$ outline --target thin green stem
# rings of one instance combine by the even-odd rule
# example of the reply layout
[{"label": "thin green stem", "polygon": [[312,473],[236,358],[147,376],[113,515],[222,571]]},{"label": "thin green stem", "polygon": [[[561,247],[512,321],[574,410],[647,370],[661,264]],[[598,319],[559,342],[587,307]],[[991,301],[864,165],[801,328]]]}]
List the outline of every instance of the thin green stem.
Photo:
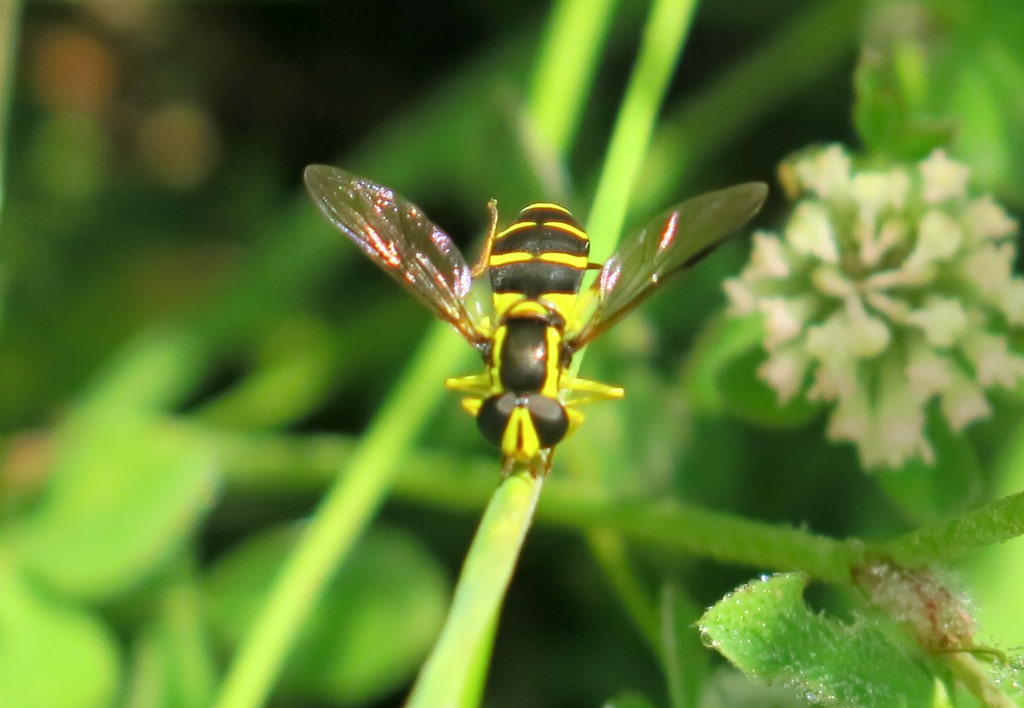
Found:
[{"label": "thin green stem", "polygon": [[[591,240],[591,261],[602,262],[611,256],[620,238],[631,194],[649,145],[652,133],[668,84],[681,52],[696,8],[696,0],[656,0],[645,26],[643,40],[610,140],[587,223],[587,230]],[[571,370],[574,375],[581,366],[583,355],[581,351],[574,359]]]},{"label": "thin green stem", "polygon": [[208,705],[215,685],[214,661],[206,633],[203,598],[192,558],[188,558],[183,561],[184,568],[181,576],[167,588],[161,600],[162,628],[168,643],[172,648],[179,669],[177,675],[180,681],[178,688],[182,706],[193,708]]},{"label": "thin green stem", "polygon": [[245,708],[263,703],[310,609],[340,562],[381,504],[396,468],[438,401],[436,374],[456,358],[464,344],[441,326],[432,331],[415,356],[396,387],[345,465],[345,471],[327,493],[294,552],[290,555],[273,586],[267,603],[258,617],[228,673],[216,704],[220,708]]},{"label": "thin green stem", "polygon": [[643,42],[618,114],[589,215],[587,230],[592,240],[592,260],[602,262],[610,256],[619,240],[629,201],[650,142],[653,129],[669,82],[688,33],[696,5],[696,0],[656,0],[645,25]]},{"label": "thin green stem", "polygon": [[[696,0],[657,0],[649,14],[637,60],[615,123],[588,221],[588,231],[592,240],[591,259],[601,263],[610,256],[620,237],[633,187],[647,151],[664,96],[687,36],[696,6]],[[621,537],[615,531],[593,529],[587,533],[588,546],[623,601],[629,614],[657,656],[663,656],[663,648],[659,639],[657,613],[628,559]],[[573,372],[578,371],[583,357],[581,352],[574,360]]]},{"label": "thin green stem", "polygon": [[17,0],[0,0],[0,214],[3,209],[5,194],[6,150],[9,133],[9,121],[10,99],[15,77],[15,60],[18,37],[21,3]]},{"label": "thin green stem", "polygon": [[[1024,539],[1018,539],[1013,542],[996,544],[971,557],[967,572],[979,622],[984,626],[988,641],[1010,646],[1019,641],[1019,637],[1024,636],[1024,615],[1020,611],[1020,574],[1006,571],[1011,568],[1024,568]],[[1009,496],[1024,488],[1024,420],[1017,419],[992,463],[993,495],[999,497]]]},{"label": "thin green stem", "polygon": [[641,214],[663,208],[666,202],[678,198],[678,190],[698,169],[762,118],[769,115],[835,70],[844,61],[852,61],[860,37],[863,3],[852,0],[822,0],[810,4],[789,23],[753,51],[745,53],[737,63],[670,110],[656,132],[642,170],[634,206]]},{"label": "thin green stem", "polygon": [[674,708],[691,708],[700,704],[701,687],[709,669],[709,656],[694,627],[702,613],[702,608],[673,582],[662,585],[660,596],[660,628],[662,653],[660,657],[664,667],[670,703]]},{"label": "thin green stem", "polygon": [[757,568],[780,570],[800,570],[814,578],[832,582],[848,582],[850,569],[862,563],[862,547],[857,541],[839,541],[785,526],[767,524],[668,500],[658,502],[588,499],[581,489],[576,498],[556,498],[550,493],[538,512],[538,519],[578,527],[612,528],[633,541],[655,544],[689,555],[712,558],[727,563],[739,563]]},{"label": "thin green stem", "polygon": [[1024,534],[1024,491],[1014,494],[959,514],[951,519],[914,530],[902,536],[874,547],[872,551],[899,565],[910,568],[951,561],[974,551]]},{"label": "thin green stem", "polygon": [[626,609],[630,617],[656,655],[660,653],[660,636],[658,611],[631,563],[622,537],[615,529],[595,529],[588,532],[587,537],[589,548]]},{"label": "thin green stem", "polygon": [[[798,570],[817,580],[848,583],[851,569],[865,563],[866,545],[856,540],[837,540],[787,526],[760,522],[667,499],[649,500],[626,500],[605,493],[588,482],[553,474],[546,482],[544,497],[537,510],[537,521],[577,529],[610,529],[630,540],[651,544],[681,555],[715,559],[725,563],[748,565],[761,570],[787,571]],[[219,459],[229,485],[275,489],[301,481],[303,488],[329,482],[334,470],[348,462],[356,447],[347,439],[331,436],[297,440],[280,437],[254,437],[198,432],[199,443],[209,445]],[[400,497],[457,511],[477,510],[493,492],[495,480],[492,460],[469,461],[446,454],[419,451],[395,478],[394,493]]]},{"label": "thin green stem", "polygon": [[616,0],[562,0],[553,9],[539,54],[520,131],[524,150],[533,166],[543,191],[550,200],[565,201],[569,198],[565,161],[578,130],[586,97],[590,92],[611,22]]},{"label": "thin green stem", "polygon": [[994,682],[991,674],[987,668],[980,665],[976,657],[968,652],[959,652],[949,656],[946,663],[956,677],[979,702],[979,704],[988,708],[1017,708],[1019,704],[1011,699],[1005,694],[1003,689]]},{"label": "thin green stem", "polygon": [[592,85],[615,6],[615,0],[564,0],[556,5],[551,14],[533,77],[527,111],[545,147],[559,159],[563,158],[574,140],[579,124],[584,103]]},{"label": "thin green stem", "polygon": [[475,706],[479,704],[486,672],[486,667],[502,601],[510,581],[543,486],[543,479],[524,472],[504,480],[493,495],[465,560],[448,619],[440,637],[417,681],[408,703],[411,708],[432,708],[436,706]]},{"label": "thin green stem", "polygon": [[[491,498],[460,575],[456,595],[442,634],[423,668],[410,697],[409,706],[474,706],[479,704],[500,609],[533,516],[543,481],[523,473],[505,480]],[[533,97],[528,111],[533,121],[532,127],[544,144],[542,151],[559,160],[565,155],[576,132],[583,102],[596,70],[596,59],[605,38],[612,2],[562,1],[553,13],[535,76]],[[558,86],[558,96],[550,94],[549,85]]]},{"label": "thin green stem", "polygon": [[[272,589],[267,603],[245,641],[226,678],[217,705],[221,708],[246,708],[263,703],[309,610],[335,569],[382,502],[396,467],[440,397],[440,388],[436,384],[436,372],[445,370],[459,356],[456,347],[463,347],[447,331],[447,326],[437,324],[356,449],[347,465],[347,471],[328,492],[303,538],[287,561]],[[579,116],[579,108],[564,100],[560,106],[571,115]],[[561,126],[572,125],[572,120],[560,120],[552,114],[545,117]],[[475,655],[469,655],[480,667],[485,664]],[[577,46],[591,46],[591,41],[582,41]],[[531,514],[520,516],[527,525]],[[584,90],[575,93],[582,102]],[[497,594],[499,607],[504,589]]]}]

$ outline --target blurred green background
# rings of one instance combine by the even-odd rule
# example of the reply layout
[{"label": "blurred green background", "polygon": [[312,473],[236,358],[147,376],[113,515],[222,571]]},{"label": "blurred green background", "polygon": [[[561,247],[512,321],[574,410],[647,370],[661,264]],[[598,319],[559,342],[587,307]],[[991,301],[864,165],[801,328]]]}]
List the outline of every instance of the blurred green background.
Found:
[{"label": "blurred green background", "polygon": [[[551,7],[544,1],[432,3],[26,3],[8,31],[7,107],[0,256],[0,632],[18,639],[0,647],[0,693],[21,696],[35,705],[205,706],[277,563],[431,324],[429,315],[322,221],[300,186],[307,163],[335,164],[401,191],[473,254],[486,223],[486,201],[495,196],[506,220],[530,199],[559,198],[585,219],[609,133],[634,57],[647,3],[620,2],[574,148],[565,165],[541,165],[530,152],[521,117]],[[620,411],[588,411],[590,429],[560,452],[551,481],[607,451],[629,474],[600,481],[602,491],[641,498],[673,497],[753,518],[802,525],[826,535],[883,538],[989,497],[1007,481],[980,475],[914,517],[860,471],[852,448],[827,444],[813,409],[774,420],[695,409],[682,387],[688,347],[723,304],[720,281],[740,268],[749,246],[739,238],[592,348],[583,375],[624,384],[630,392]],[[864,34],[863,5],[847,0],[708,0],[699,9],[631,208],[630,226],[685,196],[744,180],[772,181],[776,163],[792,150],[825,140],[857,144],[852,121],[853,75]],[[399,704],[440,625],[453,580],[499,468],[496,456],[449,395],[369,535],[335,583],[292,662],[273,705]],[[490,706],[592,706],[629,689],[665,701],[660,667],[572,523],[546,524],[543,507],[513,583],[501,623],[486,695]],[[640,545],[634,551],[640,579],[678,582],[701,608],[759,572]],[[971,125],[988,125],[992,138],[961,146],[968,152],[1019,147],[1024,109],[1006,113],[997,105]],[[713,661],[716,677],[702,705],[767,705],[768,698]],[[1020,154],[986,164],[980,175],[1011,208],[1024,204]],[[1010,4],[993,2],[992,15],[960,18],[976,43]],[[998,453],[1018,418],[974,431]],[[770,227],[785,207],[776,189],[757,224]],[[478,366],[468,350],[460,368],[438,372],[432,385]],[[795,705],[783,691],[770,700]],[[68,675],[54,684],[55,665]]]}]

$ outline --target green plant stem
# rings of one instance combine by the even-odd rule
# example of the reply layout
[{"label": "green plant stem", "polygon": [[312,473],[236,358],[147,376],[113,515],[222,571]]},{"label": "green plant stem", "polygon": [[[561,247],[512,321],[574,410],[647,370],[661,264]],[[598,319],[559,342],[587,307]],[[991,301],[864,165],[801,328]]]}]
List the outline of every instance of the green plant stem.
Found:
[{"label": "green plant stem", "polygon": [[741,60],[669,111],[655,134],[643,168],[633,208],[642,213],[657,211],[679,196],[679,188],[713,156],[739,137],[760,119],[772,113],[833,71],[844,61],[852,61],[860,35],[863,3],[849,0],[822,0],[807,5],[807,9],[755,50],[744,54]]},{"label": "green plant stem", "polygon": [[682,630],[692,628],[702,615],[702,608],[673,583],[666,583],[662,586],[659,601],[660,607],[659,618],[662,653],[661,659],[664,667],[670,704],[675,708],[691,708],[700,704],[701,686],[709,670],[709,656],[697,633],[682,634]]},{"label": "green plant stem", "polygon": [[616,0],[561,0],[552,11],[540,50],[519,132],[524,150],[548,199],[565,202],[569,199],[568,182],[564,164],[578,130],[586,97],[590,91],[607,38]]},{"label": "green plant stem", "polygon": [[[726,563],[741,564],[764,570],[799,570],[816,579],[841,583],[849,581],[850,570],[864,563],[866,545],[856,540],[836,540],[791,527],[755,521],[670,500],[621,499],[600,491],[591,483],[553,474],[546,482],[544,496],[537,510],[537,520],[574,529],[609,529],[629,540],[652,544],[682,555],[712,558]],[[196,431],[196,444],[209,445],[218,459],[229,486],[252,490],[311,489],[329,482],[335,470],[347,464],[357,446],[352,441],[336,436],[321,436],[297,440],[279,436],[254,437]],[[494,460],[467,461],[464,457],[418,450],[395,478],[394,494],[403,498],[456,511],[478,510],[495,488]]]},{"label": "green plant stem", "polygon": [[948,562],[985,547],[1024,534],[1024,491],[1014,494],[965,512],[945,521],[920,528],[872,548],[872,554],[877,554],[898,565],[911,568],[937,563]]},{"label": "green plant stem", "polygon": [[[988,637],[987,641],[1007,646],[1015,644],[1024,633],[1024,616],[1020,611],[1020,569],[1024,567],[1024,540],[1018,539],[1012,543],[997,544],[971,557],[968,574],[979,621]],[[1018,419],[998,451],[992,465],[993,495],[999,497],[1009,496],[1024,488],[1024,421]],[[1019,569],[1009,573],[1008,569]]]},{"label": "green plant stem", "polygon": [[[465,347],[449,334],[447,326],[438,323],[435,327],[357,447],[344,473],[327,494],[300,542],[288,559],[272,589],[267,603],[243,644],[226,678],[216,705],[222,708],[246,708],[263,703],[308,612],[332,574],[383,500],[397,464],[440,397],[442,389],[436,384],[436,372],[446,370],[459,356],[456,347]],[[578,108],[564,101],[562,109],[579,116]],[[475,655],[470,660],[482,664],[480,657]],[[522,517],[528,525],[529,514]],[[581,101],[583,92],[576,92]]]},{"label": "green plant stem", "polygon": [[945,662],[960,683],[979,701],[979,705],[989,708],[1018,708],[1019,704],[1008,697],[1002,688],[993,681],[991,673],[988,668],[980,665],[977,658],[969,652],[959,652],[948,656]]},{"label": "green plant stem", "polygon": [[[855,540],[840,541],[789,527],[764,523],[667,500],[627,500],[596,493],[592,484],[556,476],[549,480],[536,516],[539,521],[575,528],[608,528],[632,540],[648,542],[684,554],[779,571],[798,570],[818,580],[847,583],[851,569],[864,564],[870,555],[907,567],[949,562],[980,549],[1024,535],[1024,491],[962,513],[947,520],[871,546]],[[197,443],[211,446],[221,461],[229,485],[252,490],[312,489],[329,482],[335,469],[347,464],[355,445],[344,437],[326,436],[298,439],[274,436],[256,437],[196,432]],[[471,462],[442,453],[418,452],[396,479],[394,492],[404,498],[459,511],[477,509],[494,489],[493,461]]]},{"label": "green plant stem", "polygon": [[857,541],[839,541],[785,526],[767,524],[666,500],[661,502],[584,499],[582,493],[578,499],[562,499],[559,507],[542,505],[537,518],[578,527],[612,528],[631,540],[655,544],[690,555],[706,557],[729,563],[740,563],[758,568],[781,570],[800,570],[815,578],[832,582],[847,582],[851,568],[861,563],[862,547]]},{"label": "green plant stem", "polygon": [[527,111],[545,147],[559,159],[563,159],[577,132],[585,99],[589,94],[607,36],[616,0],[564,0],[555,5],[550,18],[532,80]]},{"label": "green plant stem", "polygon": [[286,656],[310,609],[337,567],[381,503],[397,465],[406,454],[423,421],[427,420],[438,400],[435,373],[445,368],[465,345],[443,327],[435,327],[423,343],[396,387],[345,465],[346,470],[328,491],[299,543],[287,560],[271,590],[270,595],[229,671],[216,704],[221,708],[240,708],[259,705],[264,702]]},{"label": "green plant stem", "polygon": [[588,530],[587,540],[590,550],[643,637],[656,653],[661,644],[658,611],[644,587],[630,561],[627,548],[622,536],[616,529],[607,528]]},{"label": "green plant stem", "polygon": [[208,705],[215,687],[215,664],[206,634],[203,598],[197,572],[192,557],[182,561],[184,568],[181,576],[166,589],[161,600],[162,624],[167,643],[172,647],[178,668],[177,676],[180,681],[178,692],[183,707],[198,707]]},{"label": "green plant stem", "polygon": [[[490,500],[462,570],[454,600],[441,635],[416,682],[409,701],[409,706],[474,706],[479,704],[500,610],[540,494],[543,481],[521,473],[503,481]],[[575,134],[583,101],[596,70],[597,49],[603,44],[612,3],[563,0],[553,12],[536,72],[532,99],[528,112],[533,120],[532,127],[545,143],[543,151],[561,159]],[[555,101],[544,85],[555,84],[560,92]]]},{"label": "green plant stem", "polygon": [[[588,546],[636,627],[657,659],[663,666],[671,705],[675,708],[685,705],[683,681],[679,680],[678,651],[676,630],[668,631],[665,626],[667,618],[664,601],[659,611],[631,562],[624,536],[617,529],[607,528],[596,529],[592,528],[585,533]],[[695,612],[692,618],[697,619],[700,614]]]},{"label": "green plant stem", "polygon": [[412,708],[432,708],[436,706],[475,706],[479,704],[486,673],[486,667],[503,598],[509,584],[543,486],[543,478],[534,478],[527,472],[522,472],[503,481],[492,496],[464,563],[447,622],[435,647],[423,668],[407,704]]},{"label": "green plant stem", "polygon": [[0,0],[0,214],[2,214],[5,194],[6,151],[9,133],[10,98],[16,76],[15,61],[20,21],[21,3],[17,0]]},{"label": "green plant stem", "polygon": [[696,0],[656,0],[649,15],[638,57],[616,120],[587,223],[587,229],[592,241],[591,260],[602,262],[611,255],[620,238],[628,204],[651,139],[652,132],[669,82],[688,33],[696,5]]},{"label": "green plant stem", "polygon": [[[592,241],[591,259],[602,263],[611,255],[620,238],[631,194],[650,142],[652,133],[670,80],[685,42],[696,6],[696,0],[656,0],[644,27],[644,35],[628,86],[616,120],[589,216],[587,229]],[[591,529],[586,536],[592,553],[624,604],[628,613],[655,653],[664,661],[663,648],[659,638],[657,613],[628,559],[627,549],[617,533],[610,529]],[[574,374],[579,370],[584,355],[581,351],[575,358],[572,370]]]}]

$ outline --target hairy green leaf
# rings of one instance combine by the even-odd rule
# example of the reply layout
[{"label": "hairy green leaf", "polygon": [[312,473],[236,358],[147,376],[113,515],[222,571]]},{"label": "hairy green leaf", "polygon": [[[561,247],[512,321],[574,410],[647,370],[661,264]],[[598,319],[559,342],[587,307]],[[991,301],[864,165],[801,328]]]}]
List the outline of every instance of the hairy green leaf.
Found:
[{"label": "hairy green leaf", "polygon": [[926,668],[903,647],[895,645],[878,626],[862,618],[846,623],[812,612],[802,601],[806,578],[799,574],[781,574],[749,583],[722,599],[701,618],[699,626],[706,643],[721,653],[750,677],[770,683],[782,682],[811,702],[855,708],[885,708],[932,705],[934,684]]}]

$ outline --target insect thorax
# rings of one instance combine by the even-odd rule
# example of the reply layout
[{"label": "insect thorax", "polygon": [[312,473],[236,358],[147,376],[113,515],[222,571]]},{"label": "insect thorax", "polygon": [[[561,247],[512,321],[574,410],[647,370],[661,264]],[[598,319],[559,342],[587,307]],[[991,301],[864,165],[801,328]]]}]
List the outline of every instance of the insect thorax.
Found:
[{"label": "insect thorax", "polygon": [[521,394],[538,393],[553,397],[559,393],[559,380],[564,367],[563,344],[565,321],[553,305],[544,301],[520,298],[502,317],[494,336],[491,354],[492,379],[497,389]]}]

